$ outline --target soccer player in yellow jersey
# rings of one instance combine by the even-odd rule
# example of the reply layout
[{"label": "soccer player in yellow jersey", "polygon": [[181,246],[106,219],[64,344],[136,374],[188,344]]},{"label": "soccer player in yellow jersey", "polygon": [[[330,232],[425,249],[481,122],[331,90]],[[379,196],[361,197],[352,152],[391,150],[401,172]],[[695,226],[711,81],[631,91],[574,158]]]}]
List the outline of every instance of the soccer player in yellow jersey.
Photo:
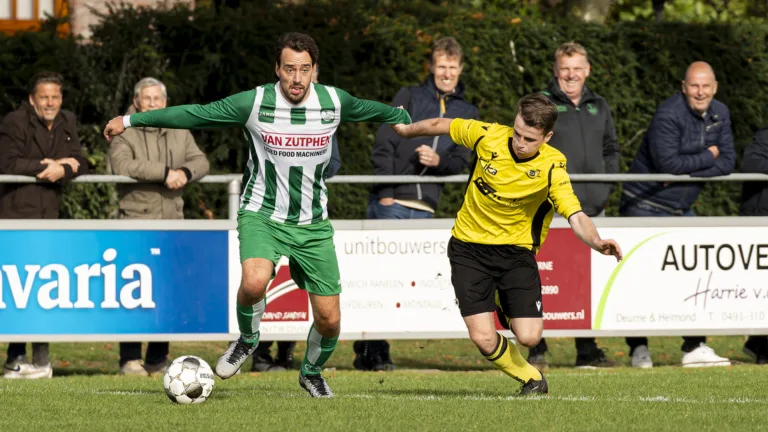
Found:
[{"label": "soccer player in yellow jersey", "polygon": [[543,375],[522,357],[515,343],[511,343],[495,330],[494,313],[498,313],[503,323],[510,328],[519,344],[530,348],[539,342],[543,329],[541,283],[535,256],[545,239],[555,210],[567,219],[577,237],[593,250],[622,259],[621,247],[613,240],[601,239],[591,219],[583,212],[566,173],[566,157],[546,142],[551,136],[559,112],[546,96],[537,93],[523,97],[518,104],[514,127],[462,119],[430,119],[407,125],[401,124],[392,126],[402,137],[450,135],[454,142],[468,147],[476,153],[463,204],[457,215],[448,249],[452,272],[452,280],[459,306],[471,339],[485,357],[506,374],[523,383],[521,394],[548,393],[548,385]]}]

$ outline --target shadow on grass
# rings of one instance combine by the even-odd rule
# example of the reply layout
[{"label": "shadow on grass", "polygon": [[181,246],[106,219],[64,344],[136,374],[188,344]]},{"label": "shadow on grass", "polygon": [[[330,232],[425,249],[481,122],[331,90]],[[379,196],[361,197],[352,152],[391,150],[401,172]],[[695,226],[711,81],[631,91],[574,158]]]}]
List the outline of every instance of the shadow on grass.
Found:
[{"label": "shadow on grass", "polygon": [[[412,369],[416,369],[433,370],[437,369],[443,371],[480,371],[493,370],[493,366],[489,363],[471,364],[459,364],[437,360],[427,360],[409,358],[403,359],[393,358],[395,365],[395,370]],[[351,362],[347,362],[340,364],[334,362],[331,366],[341,371],[359,371],[353,367]]]},{"label": "shadow on grass", "polygon": [[396,397],[415,398],[425,398],[423,399],[436,398],[471,399],[474,398],[482,399],[516,397],[520,390],[519,385],[515,383],[509,386],[509,391],[500,393],[497,391],[481,391],[466,389],[379,389],[375,391],[369,391],[374,398],[377,394]]},{"label": "shadow on grass", "polygon": [[399,361],[395,359],[397,368],[402,369],[437,369],[443,371],[479,371],[494,370],[493,366],[488,362],[477,364],[454,364],[447,362],[412,359],[404,359]]},{"label": "shadow on grass", "polygon": [[118,370],[109,370],[97,368],[77,367],[53,367],[53,377],[86,376],[99,376],[118,375]]}]

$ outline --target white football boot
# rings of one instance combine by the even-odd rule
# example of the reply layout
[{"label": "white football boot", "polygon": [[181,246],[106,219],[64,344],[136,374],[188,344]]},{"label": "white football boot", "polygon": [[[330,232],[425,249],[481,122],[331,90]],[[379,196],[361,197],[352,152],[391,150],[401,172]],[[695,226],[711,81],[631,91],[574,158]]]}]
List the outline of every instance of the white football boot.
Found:
[{"label": "white football boot", "polygon": [[330,398],[334,397],[334,393],[330,389],[322,375],[311,375],[305,376],[301,373],[299,373],[299,385],[303,388],[314,398]]},{"label": "white football boot", "polygon": [[216,374],[223,379],[227,379],[238,373],[241,367],[256,349],[257,344],[252,344],[245,342],[241,337],[236,341],[231,343],[228,349],[219,359],[215,369]]}]

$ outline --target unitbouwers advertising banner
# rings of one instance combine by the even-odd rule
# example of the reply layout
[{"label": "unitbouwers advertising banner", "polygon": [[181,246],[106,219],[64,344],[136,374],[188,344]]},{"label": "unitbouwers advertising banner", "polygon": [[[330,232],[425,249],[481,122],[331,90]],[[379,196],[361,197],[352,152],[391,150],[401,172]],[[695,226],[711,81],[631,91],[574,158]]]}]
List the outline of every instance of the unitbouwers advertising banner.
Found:
[{"label": "unitbouwers advertising banner", "polygon": [[765,328],[768,315],[768,236],[764,228],[602,228],[601,237],[617,239],[626,253],[623,262],[618,265],[609,261],[592,259],[592,304],[593,330],[703,330],[742,329]]},{"label": "unitbouwers advertising banner", "polygon": [[227,297],[228,237],[226,231],[0,231],[0,335],[99,335],[228,333],[227,319],[229,303]]},{"label": "unitbouwers advertising banner", "polygon": [[[425,229],[421,230],[337,230],[334,239],[340,268],[342,291],[340,302],[342,317],[342,338],[448,338],[466,336],[466,328],[459,311],[451,280],[451,271],[447,253],[450,229]],[[546,330],[590,330],[592,319],[590,249],[579,241],[569,229],[553,229],[537,258],[543,286],[543,311]],[[312,321],[311,308],[308,294],[291,279],[288,260],[283,257],[267,290],[267,307],[261,324],[263,339],[305,339]],[[237,236],[233,232],[230,236],[233,263],[230,267],[230,298],[234,301],[240,278],[240,269],[237,260]],[[233,333],[238,333],[236,317],[230,316],[230,328]],[[601,257],[609,262],[613,258]]]}]

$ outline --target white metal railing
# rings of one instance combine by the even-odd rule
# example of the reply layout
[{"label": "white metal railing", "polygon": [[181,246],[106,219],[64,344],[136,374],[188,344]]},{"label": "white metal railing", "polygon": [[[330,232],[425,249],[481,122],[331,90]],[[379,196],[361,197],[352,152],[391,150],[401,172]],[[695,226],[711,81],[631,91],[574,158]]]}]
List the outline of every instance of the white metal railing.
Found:
[{"label": "white metal railing", "polygon": [[[609,183],[620,182],[727,182],[768,181],[768,174],[735,173],[726,176],[710,177],[692,177],[688,175],[658,174],[569,174],[571,181],[576,182],[602,182]],[[469,179],[467,174],[447,176],[428,176],[406,175],[381,176],[377,175],[342,175],[326,180],[327,184],[352,184],[359,183],[374,184],[387,183],[392,184],[415,183],[464,183]],[[127,176],[97,174],[80,176],[74,179],[74,183],[140,183],[142,182]],[[209,183],[223,184],[242,180],[242,174],[214,174],[205,176],[198,182],[203,183]],[[33,183],[38,180],[33,176],[10,175],[0,175],[0,183]]]},{"label": "white metal railing", "polygon": [[[692,177],[688,175],[656,174],[569,174],[571,182],[590,182],[613,183],[636,182],[739,182],[768,181],[768,174],[736,173],[725,176],[711,177]],[[470,175],[462,174],[449,176],[428,176],[406,175],[383,176],[371,175],[342,175],[326,180],[327,184],[398,184],[421,183],[464,183],[468,181]],[[238,210],[241,191],[242,174],[212,174],[199,179],[199,183],[220,184],[228,184],[228,203],[229,219],[236,219]],[[76,183],[143,183],[135,179],[127,176],[94,174],[79,176],[72,181]],[[31,176],[11,175],[0,175],[0,183],[35,183],[39,181]]]}]

